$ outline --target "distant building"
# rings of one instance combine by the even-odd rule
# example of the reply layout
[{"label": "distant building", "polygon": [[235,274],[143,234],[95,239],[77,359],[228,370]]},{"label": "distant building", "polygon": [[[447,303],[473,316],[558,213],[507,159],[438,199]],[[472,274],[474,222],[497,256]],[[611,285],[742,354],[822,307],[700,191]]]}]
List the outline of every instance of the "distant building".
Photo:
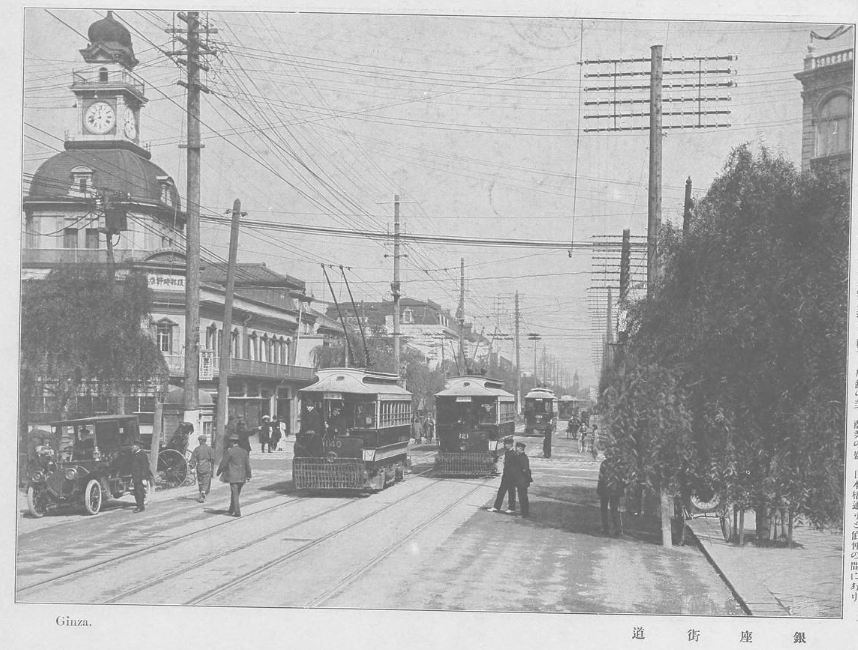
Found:
[{"label": "distant building", "polygon": [[[458,350],[458,322],[449,310],[430,300],[421,300],[405,297],[399,300],[401,342],[424,356],[430,367],[437,368],[446,360],[454,361]],[[357,310],[365,327],[379,329],[390,335],[393,331],[393,301],[371,302],[363,301],[357,305]],[[469,358],[480,338],[474,331],[471,323],[465,323],[465,356]],[[355,310],[341,306],[342,317],[348,322],[355,322]],[[325,314],[332,319],[338,319],[336,306],[329,306]],[[488,352],[487,341],[483,336],[481,348],[484,354]]]},{"label": "distant building", "polygon": [[851,174],[853,89],[854,81],[854,47],[816,56],[814,46],[810,45],[804,61],[804,70],[794,75],[802,83],[803,110],[801,164],[802,171],[812,170],[824,165],[834,165],[848,178]]}]

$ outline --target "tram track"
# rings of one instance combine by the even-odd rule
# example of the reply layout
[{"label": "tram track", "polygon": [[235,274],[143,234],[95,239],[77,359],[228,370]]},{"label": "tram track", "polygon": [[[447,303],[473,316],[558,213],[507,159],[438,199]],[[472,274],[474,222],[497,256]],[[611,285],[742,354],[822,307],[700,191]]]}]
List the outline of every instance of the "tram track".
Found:
[{"label": "tram track", "polygon": [[304,605],[305,608],[319,607],[325,602],[338,595],[346,588],[367,573],[420,532],[445,515],[486,485],[492,477],[484,477],[473,488],[432,516],[420,523],[376,555],[369,561],[344,578],[333,587]]},{"label": "tram track", "polygon": [[[156,550],[162,550],[168,548],[172,545],[177,545],[196,536],[209,533],[213,530],[233,522],[229,520],[199,530],[191,531],[182,535],[131,551],[119,556],[100,561],[96,564],[87,565],[61,575],[53,577],[16,589],[17,595],[45,586],[59,583],[70,578],[78,578],[90,572],[101,571],[106,567],[128,561],[131,558]],[[295,497],[284,502],[280,502],[248,514],[247,517],[252,517],[294,505],[302,501],[302,497]]]},{"label": "tram track", "polygon": [[[200,605],[239,586],[260,575],[267,573],[272,569],[316,547],[325,542],[345,533],[395,506],[400,505],[403,501],[411,499],[436,486],[436,482],[432,482],[399,500],[393,501],[374,511],[364,518],[349,523],[325,534],[306,544],[251,570],[184,603],[186,605]],[[297,522],[283,529],[284,531],[301,525],[307,522]],[[417,476],[428,474],[432,470],[426,470]],[[327,511],[318,515],[319,517],[332,511]]]}]

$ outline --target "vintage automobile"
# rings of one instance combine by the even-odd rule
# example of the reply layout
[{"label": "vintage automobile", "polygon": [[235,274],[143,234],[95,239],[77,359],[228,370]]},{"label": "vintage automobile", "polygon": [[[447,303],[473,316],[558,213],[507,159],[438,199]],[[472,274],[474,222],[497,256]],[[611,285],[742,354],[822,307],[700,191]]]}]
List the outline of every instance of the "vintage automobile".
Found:
[{"label": "vintage automobile", "polygon": [[[134,490],[131,476],[132,462],[132,443],[140,437],[137,416],[106,415],[49,423],[51,444],[36,448],[36,459],[30,464],[27,491],[28,510],[32,517],[42,517],[48,512],[62,506],[82,503],[87,513],[96,515],[108,497],[118,498]],[[147,486],[147,498],[152,486]]]}]

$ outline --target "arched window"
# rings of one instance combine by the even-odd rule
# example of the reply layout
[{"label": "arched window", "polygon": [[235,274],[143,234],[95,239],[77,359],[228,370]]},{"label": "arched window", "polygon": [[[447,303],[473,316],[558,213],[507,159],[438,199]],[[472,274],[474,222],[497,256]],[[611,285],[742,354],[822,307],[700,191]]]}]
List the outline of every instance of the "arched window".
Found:
[{"label": "arched window", "polygon": [[849,152],[851,145],[851,98],[845,94],[837,94],[830,98],[820,107],[817,118],[817,128],[816,157],[822,157]]},{"label": "arched window", "polygon": [[291,364],[291,353],[292,339],[286,339],[284,346],[284,353],[283,364],[287,365]]},{"label": "arched window", "polygon": [[270,359],[269,351],[270,353],[269,343],[269,339],[266,333],[260,338],[259,355],[259,360],[267,363]]},{"label": "arched window", "polygon": [[217,327],[215,323],[211,323],[209,327],[206,330],[206,349],[211,350],[218,350],[217,345]]},{"label": "arched window", "polygon": [[230,356],[233,358],[240,358],[240,337],[238,329],[234,329],[231,334],[230,351]]},{"label": "arched window", "polygon": [[248,343],[247,358],[254,361],[258,359],[258,338],[256,332],[253,332],[248,338]]}]

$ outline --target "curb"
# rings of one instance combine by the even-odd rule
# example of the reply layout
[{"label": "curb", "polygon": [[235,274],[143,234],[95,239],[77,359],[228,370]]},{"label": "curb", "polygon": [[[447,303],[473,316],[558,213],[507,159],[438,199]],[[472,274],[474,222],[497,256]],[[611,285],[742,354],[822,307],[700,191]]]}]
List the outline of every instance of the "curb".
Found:
[{"label": "curb", "polygon": [[684,526],[694,539],[698,548],[700,549],[710,564],[728,588],[746,615],[750,616],[754,615],[745,601],[728,578],[724,572],[719,566],[695,533],[691,526],[683,522]]}]

